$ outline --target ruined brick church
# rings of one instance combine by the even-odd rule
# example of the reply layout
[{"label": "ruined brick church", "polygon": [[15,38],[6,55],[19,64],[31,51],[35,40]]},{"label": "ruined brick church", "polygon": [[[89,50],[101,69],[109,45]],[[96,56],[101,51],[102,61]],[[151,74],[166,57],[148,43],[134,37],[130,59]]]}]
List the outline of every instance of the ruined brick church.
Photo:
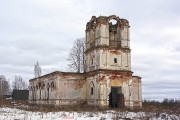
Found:
[{"label": "ruined brick church", "polygon": [[[130,28],[128,20],[119,18],[118,16],[113,15],[111,16],[100,16],[98,17],[92,16],[91,20],[86,24],[86,40],[85,63],[85,72],[81,73],[63,72],[57,71],[29,80],[29,99],[30,103],[43,104],[48,104],[60,106],[65,105],[70,105],[85,104],[93,106],[99,106],[122,107],[127,107],[133,109],[142,107],[142,100],[141,77],[137,76],[134,76],[131,70],[131,58],[130,39],[129,30]],[[115,20],[116,22],[114,25],[110,20]]]}]

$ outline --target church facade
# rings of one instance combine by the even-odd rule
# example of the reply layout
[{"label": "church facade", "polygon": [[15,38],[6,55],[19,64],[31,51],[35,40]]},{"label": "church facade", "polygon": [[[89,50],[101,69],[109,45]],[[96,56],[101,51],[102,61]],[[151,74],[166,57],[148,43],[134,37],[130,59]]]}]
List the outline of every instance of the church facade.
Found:
[{"label": "church facade", "polygon": [[[131,60],[130,37],[129,33],[130,29],[128,20],[119,18],[118,16],[113,15],[111,16],[100,16],[98,17],[92,16],[91,20],[86,24],[86,40],[85,63],[85,72],[81,73],[63,72],[57,71],[29,80],[29,99],[30,103],[42,104],[63,105],[70,105],[85,104],[93,106],[101,106],[120,107],[127,107],[133,109],[142,107],[142,100],[141,77],[137,76],[134,76],[131,70]],[[116,22],[114,25],[110,20],[115,20]]]}]

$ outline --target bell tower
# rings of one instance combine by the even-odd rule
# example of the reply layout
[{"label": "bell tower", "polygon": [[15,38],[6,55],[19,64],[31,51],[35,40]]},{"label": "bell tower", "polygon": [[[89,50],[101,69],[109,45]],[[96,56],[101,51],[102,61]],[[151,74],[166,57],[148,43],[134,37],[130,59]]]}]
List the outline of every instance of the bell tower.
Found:
[{"label": "bell tower", "polygon": [[[130,47],[129,28],[130,28],[128,20],[124,19],[120,19],[120,18],[114,15],[110,16],[100,16],[97,18],[94,16],[92,16],[91,20],[87,23],[86,28],[86,41],[85,62],[85,72],[88,72],[98,70],[110,70],[127,71],[131,71],[131,52]],[[111,21],[113,20],[117,22],[114,25]]]}]

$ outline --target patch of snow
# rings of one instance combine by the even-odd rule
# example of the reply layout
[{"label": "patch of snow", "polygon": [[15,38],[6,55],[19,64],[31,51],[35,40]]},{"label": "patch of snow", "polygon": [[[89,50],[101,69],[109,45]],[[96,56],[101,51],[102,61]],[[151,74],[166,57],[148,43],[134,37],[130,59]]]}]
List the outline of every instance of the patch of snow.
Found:
[{"label": "patch of snow", "polygon": [[0,120],[108,120],[117,119],[122,120],[126,119],[135,120],[148,119],[146,118],[153,120],[172,120],[174,119],[179,120],[180,118],[180,116],[174,115],[169,115],[165,113],[163,113],[158,116],[157,117],[156,113],[134,112],[118,112],[114,111],[96,112],[67,112],[63,111],[57,112],[47,112],[49,113],[41,112],[34,112],[21,110],[13,108],[9,108],[5,107],[7,108],[0,108]]}]

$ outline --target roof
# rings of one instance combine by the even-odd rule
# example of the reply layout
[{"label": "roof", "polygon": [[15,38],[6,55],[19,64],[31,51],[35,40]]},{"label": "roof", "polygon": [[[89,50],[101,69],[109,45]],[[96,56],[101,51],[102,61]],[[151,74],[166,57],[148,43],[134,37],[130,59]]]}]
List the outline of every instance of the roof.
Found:
[{"label": "roof", "polygon": [[31,79],[28,81],[32,81],[35,80],[39,78],[43,78],[51,75],[61,75],[65,76],[70,75],[75,75],[80,76],[78,75],[83,75],[85,73],[81,73],[69,72],[56,71],[49,73],[38,77],[36,78]]}]

